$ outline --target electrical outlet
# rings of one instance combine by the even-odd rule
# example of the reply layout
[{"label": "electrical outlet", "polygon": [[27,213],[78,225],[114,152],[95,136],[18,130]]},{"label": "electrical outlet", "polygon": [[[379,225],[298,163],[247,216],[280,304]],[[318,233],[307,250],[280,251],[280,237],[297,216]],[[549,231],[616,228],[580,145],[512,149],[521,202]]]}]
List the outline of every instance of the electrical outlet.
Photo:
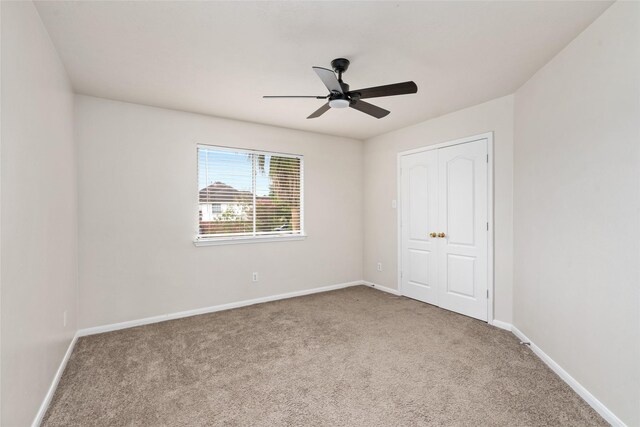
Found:
[{"label": "electrical outlet", "polygon": [[67,325],[67,311],[65,311],[67,310],[63,311],[63,327],[66,327]]},{"label": "electrical outlet", "polygon": [[379,262],[377,264],[377,271],[381,272],[382,270],[382,264],[383,263]]},{"label": "electrical outlet", "polygon": [[259,278],[258,280],[258,272],[253,272],[252,277],[252,281],[254,282],[258,282]]}]

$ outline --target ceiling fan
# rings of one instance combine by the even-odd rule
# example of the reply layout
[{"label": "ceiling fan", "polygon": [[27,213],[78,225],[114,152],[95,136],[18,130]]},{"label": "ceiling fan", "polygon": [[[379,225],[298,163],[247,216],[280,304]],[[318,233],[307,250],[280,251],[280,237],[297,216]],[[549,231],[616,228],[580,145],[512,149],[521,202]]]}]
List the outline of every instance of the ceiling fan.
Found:
[{"label": "ceiling fan", "polygon": [[379,119],[388,115],[391,112],[363,101],[361,99],[409,94],[416,93],[418,89],[416,84],[412,81],[381,86],[367,88],[350,91],[349,85],[343,82],[342,78],[342,74],[347,71],[350,61],[343,58],[333,59],[331,65],[334,71],[320,67],[312,67],[329,91],[329,94],[325,96],[263,96],[263,98],[304,98],[327,99],[329,101],[306,118],[308,119],[317,118],[323,114],[331,108],[343,108],[350,107]]}]

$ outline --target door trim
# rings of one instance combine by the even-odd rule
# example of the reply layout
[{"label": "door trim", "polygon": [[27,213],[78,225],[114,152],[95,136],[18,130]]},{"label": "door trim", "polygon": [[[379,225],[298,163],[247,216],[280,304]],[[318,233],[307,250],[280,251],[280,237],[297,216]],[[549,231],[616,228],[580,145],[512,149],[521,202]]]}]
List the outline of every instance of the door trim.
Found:
[{"label": "door trim", "polygon": [[405,295],[402,286],[401,272],[402,264],[402,237],[401,228],[402,210],[401,195],[402,196],[400,170],[401,172],[401,160],[402,156],[473,142],[481,140],[487,140],[488,163],[487,172],[487,194],[488,198],[487,211],[487,215],[489,226],[487,260],[487,285],[489,293],[487,301],[487,313],[488,323],[494,325],[494,295],[495,291],[494,274],[494,171],[493,131],[485,133],[453,140],[409,150],[403,151],[397,153],[397,169],[396,173],[397,185],[396,193],[397,201],[397,213],[396,217],[397,227],[397,281],[400,294]]}]

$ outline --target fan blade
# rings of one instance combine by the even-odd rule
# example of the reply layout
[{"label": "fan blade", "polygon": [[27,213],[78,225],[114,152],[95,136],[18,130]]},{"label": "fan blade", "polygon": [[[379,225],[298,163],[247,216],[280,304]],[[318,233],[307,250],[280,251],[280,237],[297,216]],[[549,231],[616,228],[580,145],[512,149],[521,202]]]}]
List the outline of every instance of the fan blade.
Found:
[{"label": "fan blade", "polygon": [[379,119],[385,117],[391,112],[381,108],[363,101],[355,101],[350,104],[350,107],[367,114]]},{"label": "fan blade", "polygon": [[316,118],[320,116],[330,109],[329,103],[324,104],[324,105],[314,112],[309,116],[306,118],[309,119]]},{"label": "fan blade", "polygon": [[412,81],[399,83],[382,86],[360,89],[351,91],[350,93],[360,93],[360,99],[400,95],[417,93],[418,89],[416,84]]},{"label": "fan blade", "polygon": [[274,98],[308,98],[321,99],[325,99],[329,96],[264,96],[262,97],[267,99]]},{"label": "fan blade", "polygon": [[343,89],[334,72],[331,70],[320,67],[312,67],[313,69],[320,78],[324,84],[330,92],[335,92],[344,93]]}]

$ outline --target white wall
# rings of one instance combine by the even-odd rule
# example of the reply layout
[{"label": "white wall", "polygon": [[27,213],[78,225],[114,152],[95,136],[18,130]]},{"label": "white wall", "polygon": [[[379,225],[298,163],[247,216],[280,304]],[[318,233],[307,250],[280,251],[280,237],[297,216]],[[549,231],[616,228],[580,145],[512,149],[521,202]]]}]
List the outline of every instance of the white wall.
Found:
[{"label": "white wall", "polygon": [[[77,220],[75,147],[73,141],[73,95],[65,71],[31,2],[2,2],[1,51],[2,55],[1,208],[1,271],[2,293],[1,322],[2,328],[1,375],[2,417],[0,424],[4,426],[26,426],[32,422],[77,327]],[[63,328],[63,313],[68,311],[68,324]]]},{"label": "white wall", "polygon": [[[76,96],[76,134],[79,149],[80,319],[81,328],[90,327],[362,279],[362,141],[327,136],[83,96]],[[197,231],[197,192],[196,143],[202,143],[304,154],[305,227],[309,238],[301,241],[194,247],[192,241]],[[259,271],[259,283],[251,283],[251,274]]]},{"label": "white wall", "polygon": [[629,426],[640,425],[640,75],[640,2],[617,2],[516,92],[515,100],[515,257],[514,324]]},{"label": "white wall", "polygon": [[[513,111],[513,96],[507,96],[367,140],[364,146],[364,279],[397,290],[397,210],[392,208],[392,200],[397,199],[397,152],[444,142],[491,131],[494,131],[494,164],[495,284],[494,318],[510,323],[512,318],[512,243]],[[376,262],[383,263],[383,272],[376,271]]]}]

